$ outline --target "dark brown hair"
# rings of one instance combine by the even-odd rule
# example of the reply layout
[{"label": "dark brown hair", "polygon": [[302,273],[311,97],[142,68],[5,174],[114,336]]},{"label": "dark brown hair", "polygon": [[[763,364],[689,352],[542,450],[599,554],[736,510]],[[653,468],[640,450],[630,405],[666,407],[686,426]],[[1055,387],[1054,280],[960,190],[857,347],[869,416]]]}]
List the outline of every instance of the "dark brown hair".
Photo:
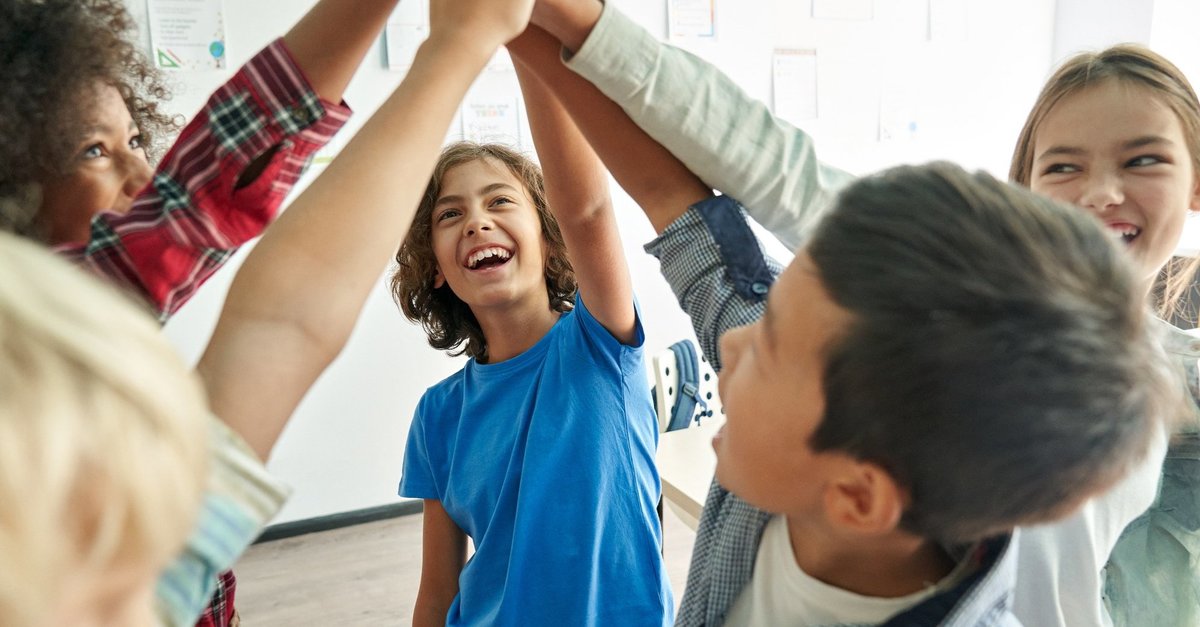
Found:
[{"label": "dark brown hair", "polygon": [[548,256],[545,271],[545,283],[553,311],[566,312],[572,308],[576,289],[576,281],[558,223],[547,205],[542,174],[539,167],[521,154],[503,145],[459,142],[445,148],[441,154],[406,239],[395,257],[398,266],[390,278],[390,289],[406,318],[422,325],[428,336],[430,345],[453,355],[464,354],[482,360],[487,358],[487,341],[470,307],[455,295],[448,284],[436,289],[433,283],[438,266],[432,247],[432,211],[439,196],[444,177],[454,167],[478,160],[493,160],[503,165],[523,184],[537,211],[547,245]]},{"label": "dark brown hair", "polygon": [[170,96],[161,76],[135,44],[136,24],[120,0],[6,0],[0,4],[0,146],[0,229],[37,238],[37,213],[41,205],[40,179],[69,172],[90,111],[95,107],[97,85],[113,85],[121,94],[152,160],[159,156],[179,122],[158,110],[158,102]]},{"label": "dark brown hair", "polygon": [[[1098,52],[1085,52],[1068,59],[1048,80],[1031,111],[1019,136],[1010,167],[1009,179],[1027,187],[1031,183],[1036,135],[1046,116],[1062,99],[1088,88],[1112,80],[1145,89],[1173,111],[1180,121],[1192,161],[1194,176],[1200,177],[1200,101],[1185,75],[1170,61],[1145,47],[1134,44],[1120,44]],[[1200,263],[1200,259],[1187,259],[1174,257],[1161,269],[1155,293],[1159,314],[1166,318],[1177,317],[1182,297],[1188,292]]]},{"label": "dark brown hair", "polygon": [[830,347],[824,378],[827,410],[810,443],[815,450],[838,450],[884,467],[908,492],[910,501],[900,525],[911,532],[943,542],[976,540],[1019,525],[1043,522],[1067,514],[1083,499],[1109,487],[1146,453],[1151,436],[1163,419],[1184,414],[1182,392],[1157,339],[1156,322],[1145,307],[1128,257],[1087,214],[981,173],[971,175],[951,163],[893,169],[850,185],[817,229],[807,250],[830,297],[853,315],[849,329]]}]

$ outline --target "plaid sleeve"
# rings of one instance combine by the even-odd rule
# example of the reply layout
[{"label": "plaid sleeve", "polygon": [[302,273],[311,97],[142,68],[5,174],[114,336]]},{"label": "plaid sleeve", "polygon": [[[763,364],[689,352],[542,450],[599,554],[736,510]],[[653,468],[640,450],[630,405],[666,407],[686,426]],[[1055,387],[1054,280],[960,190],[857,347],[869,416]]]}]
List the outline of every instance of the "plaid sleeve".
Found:
[{"label": "plaid sleeve", "polygon": [[[135,291],[150,304],[161,321],[165,321],[245,242],[261,233],[274,216],[317,150],[329,142],[351,114],[346,105],[321,102],[281,40],[277,40],[258,54],[212,95],[203,109],[187,125],[127,214],[103,213],[94,218],[88,243],[59,247],[57,251]],[[272,154],[262,174],[241,189],[234,189],[246,166],[261,155]]]},{"label": "plaid sleeve", "polygon": [[685,311],[691,319],[702,350],[716,371],[720,371],[722,365],[718,344],[719,337],[729,329],[752,323],[763,315],[767,292],[782,269],[777,262],[766,256],[746,221],[741,204],[727,196],[715,196],[696,204],[644,248],[660,260],[661,270]]}]

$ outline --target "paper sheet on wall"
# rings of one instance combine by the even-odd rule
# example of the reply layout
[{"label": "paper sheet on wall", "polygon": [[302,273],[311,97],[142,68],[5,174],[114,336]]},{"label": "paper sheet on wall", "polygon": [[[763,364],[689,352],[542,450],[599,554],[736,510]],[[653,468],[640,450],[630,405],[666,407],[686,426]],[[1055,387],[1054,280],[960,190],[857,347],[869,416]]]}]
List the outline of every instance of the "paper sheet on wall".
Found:
[{"label": "paper sheet on wall", "polygon": [[715,0],[668,0],[668,36],[672,41],[705,40],[713,40],[716,36]]},{"label": "paper sheet on wall", "polygon": [[223,69],[226,65],[226,40],[223,21],[222,0],[147,0],[149,24],[153,58],[156,66],[163,69],[193,71]]},{"label": "paper sheet on wall", "polygon": [[487,72],[513,74],[512,80],[515,82],[515,68],[511,56],[506,47],[499,47],[485,67]]},{"label": "paper sheet on wall", "polygon": [[945,42],[965,42],[967,37],[967,4],[959,0],[928,0],[928,27],[927,40]]},{"label": "paper sheet on wall", "polygon": [[919,137],[920,126],[920,118],[919,109],[914,103],[906,90],[886,88],[881,92],[880,104],[879,133],[879,142],[884,143],[911,142]]},{"label": "paper sheet on wall", "polygon": [[803,121],[815,119],[818,115],[817,100],[817,51],[812,49],[776,49],[773,54],[773,102],[775,115],[794,124],[799,124]]},{"label": "paper sheet on wall", "polygon": [[812,0],[812,17],[818,19],[872,20],[873,16],[873,0]]},{"label": "paper sheet on wall", "polygon": [[536,162],[540,163],[536,155],[536,149],[533,141],[532,130],[528,120],[528,114],[524,97],[519,98],[519,123],[520,121],[519,145],[520,149]]},{"label": "paper sheet on wall", "polygon": [[420,45],[429,34],[427,0],[403,0],[392,13],[385,27],[385,39],[387,67],[392,70],[405,70],[410,67]]},{"label": "paper sheet on wall", "polygon": [[456,111],[447,132],[444,144],[449,144],[455,142],[464,140],[463,126],[462,122],[463,116],[461,105]]},{"label": "paper sheet on wall", "polygon": [[520,141],[520,114],[517,96],[511,94],[493,93],[487,89],[468,95],[462,106],[462,127],[464,138],[469,141],[484,143],[493,142],[516,147]]}]

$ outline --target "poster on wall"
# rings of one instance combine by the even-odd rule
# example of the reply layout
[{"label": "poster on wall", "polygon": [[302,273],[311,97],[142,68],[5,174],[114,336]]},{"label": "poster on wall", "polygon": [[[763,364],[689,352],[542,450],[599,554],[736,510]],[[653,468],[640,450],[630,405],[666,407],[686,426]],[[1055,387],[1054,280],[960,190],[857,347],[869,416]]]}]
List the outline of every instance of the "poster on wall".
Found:
[{"label": "poster on wall", "polygon": [[226,68],[225,37],[222,0],[148,0],[148,15],[153,59],[156,66],[163,69],[186,71],[217,70]]},{"label": "poster on wall", "polygon": [[816,19],[868,20],[873,19],[873,0],[812,0],[812,17]]},{"label": "poster on wall", "polygon": [[699,41],[713,41],[716,37],[715,0],[668,0],[668,37],[674,42]]},{"label": "poster on wall", "polygon": [[518,99],[514,94],[495,93],[485,90],[480,90],[467,96],[462,106],[462,132],[466,140],[479,143],[500,143],[512,146],[518,145],[520,141],[520,113]]},{"label": "poster on wall", "polygon": [[773,103],[775,115],[796,125],[818,117],[817,70],[817,51],[813,49],[776,49],[773,54],[772,66],[773,88]]},{"label": "poster on wall", "polygon": [[406,70],[411,66],[419,46],[429,34],[428,17],[428,0],[405,0],[400,2],[389,18],[384,31],[387,67],[391,70]]}]

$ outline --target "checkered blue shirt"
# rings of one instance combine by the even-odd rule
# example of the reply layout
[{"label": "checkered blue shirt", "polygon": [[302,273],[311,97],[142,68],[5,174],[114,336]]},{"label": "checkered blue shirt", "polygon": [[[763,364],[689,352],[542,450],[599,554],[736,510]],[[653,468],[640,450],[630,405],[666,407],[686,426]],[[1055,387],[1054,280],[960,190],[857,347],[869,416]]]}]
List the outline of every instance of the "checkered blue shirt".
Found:
[{"label": "checkered blue shirt", "polygon": [[[699,202],[645,247],[646,251],[658,258],[664,275],[692,322],[702,350],[718,373],[723,368],[718,342],[724,331],[756,321],[764,314],[767,292],[783,267],[765,255],[747,222],[741,206],[726,195]],[[688,578],[676,623],[679,627],[721,626],[741,592],[751,581],[762,533],[772,515],[751,505],[721,487],[714,478],[700,518]],[[939,625],[983,627],[1020,625],[1010,612],[1015,573],[1014,537],[1007,534],[970,547],[949,548],[958,560],[972,562],[971,573],[955,586],[888,620],[887,627]]]}]

